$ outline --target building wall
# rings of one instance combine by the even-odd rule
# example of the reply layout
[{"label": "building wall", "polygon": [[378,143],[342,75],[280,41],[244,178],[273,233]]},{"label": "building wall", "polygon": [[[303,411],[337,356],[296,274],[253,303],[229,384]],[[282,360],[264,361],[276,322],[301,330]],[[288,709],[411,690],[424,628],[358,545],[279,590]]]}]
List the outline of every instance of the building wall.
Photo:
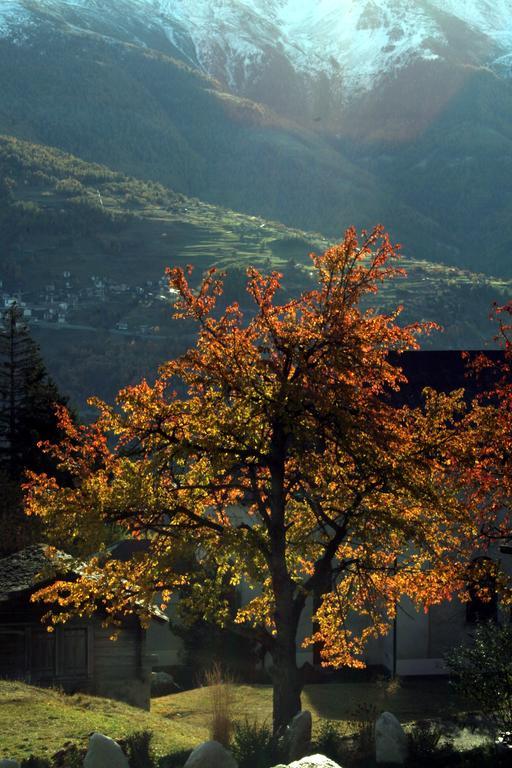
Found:
[{"label": "building wall", "polygon": [[[410,600],[404,599],[400,604],[395,627],[391,626],[389,632],[383,637],[369,641],[366,647],[364,659],[368,665],[383,666],[391,672],[395,669],[398,675],[446,674],[443,656],[450,648],[470,640],[473,626],[466,621],[466,606],[456,598],[433,607],[428,611],[417,610]],[[180,663],[181,640],[172,634],[167,627],[154,626],[149,632],[149,648],[155,655],[155,665],[170,666]],[[312,604],[309,600],[300,621],[297,646],[297,662],[300,666],[306,662],[313,663],[314,658],[313,648],[302,648],[302,640],[312,633]],[[512,555],[502,555],[496,547],[486,554],[501,560],[505,571],[512,572]],[[239,589],[243,605],[258,592],[249,590],[243,583]],[[352,615],[348,626],[356,631],[364,624],[364,620]],[[245,522],[249,520],[245,511],[240,507],[231,512]],[[505,612],[502,620],[509,621],[509,614]],[[171,608],[168,612],[172,618],[173,612]],[[265,664],[271,663],[267,657]]]},{"label": "building wall", "polygon": [[[461,644],[470,642],[475,625],[468,621],[465,603],[455,597],[432,607],[426,612],[416,609],[410,600],[403,600],[398,613],[397,628],[397,670],[399,675],[428,674],[446,674],[447,670],[443,658],[449,650]],[[512,557],[501,553],[496,545],[484,554],[501,564],[502,569],[510,575],[512,571]],[[498,612],[498,621],[507,622],[511,619],[509,608],[501,608]],[[387,663],[388,669],[393,667]]]},{"label": "building wall", "polygon": [[146,651],[145,634],[134,616],[123,625],[117,641],[111,640],[112,629],[102,627],[101,618],[96,615],[93,619],[73,618],[50,633],[41,622],[42,609],[29,602],[29,595],[25,595],[0,604],[0,676],[24,681],[36,685],[59,685],[67,693],[84,692],[121,700],[139,707],[148,709],[150,702],[151,661]]},{"label": "building wall", "polygon": [[[169,623],[152,621],[147,631],[147,651],[152,657],[152,665],[155,667],[170,667],[180,665],[182,661],[183,642],[181,638],[174,634],[170,629]],[[171,621],[176,618],[175,603],[172,599],[165,613]],[[157,603],[161,602],[157,596]]]},{"label": "building wall", "polygon": [[135,619],[118,631],[115,639],[112,638],[112,628],[103,627],[99,618],[95,618],[93,624],[93,662],[91,686],[91,692],[98,695],[121,700],[144,709],[150,709],[151,658],[146,649],[145,633]]}]

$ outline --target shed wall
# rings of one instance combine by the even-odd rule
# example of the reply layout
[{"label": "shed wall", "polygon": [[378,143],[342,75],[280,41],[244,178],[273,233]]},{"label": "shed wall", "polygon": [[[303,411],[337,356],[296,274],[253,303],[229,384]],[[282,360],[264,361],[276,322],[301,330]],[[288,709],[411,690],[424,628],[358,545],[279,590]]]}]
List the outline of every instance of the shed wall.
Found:
[{"label": "shed wall", "polygon": [[57,685],[70,694],[79,691],[121,700],[149,710],[150,700],[151,661],[146,651],[145,633],[135,616],[126,621],[118,633],[118,640],[111,640],[112,629],[103,627],[99,614],[91,619],[73,618],[50,633],[41,622],[41,618],[46,609],[30,602],[29,595],[25,594],[0,603],[0,677],[22,680],[35,685]]},{"label": "shed wall", "polygon": [[94,638],[92,690],[95,694],[125,701],[139,707],[150,709],[151,660],[146,650],[145,633],[136,620],[118,631],[116,639],[112,639],[112,628],[103,627],[98,617],[94,621]]}]

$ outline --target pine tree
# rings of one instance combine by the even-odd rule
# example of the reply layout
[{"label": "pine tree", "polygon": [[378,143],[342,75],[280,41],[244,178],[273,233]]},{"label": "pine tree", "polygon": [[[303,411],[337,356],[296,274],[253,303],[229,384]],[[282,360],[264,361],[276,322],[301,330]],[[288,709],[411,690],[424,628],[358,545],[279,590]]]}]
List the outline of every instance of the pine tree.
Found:
[{"label": "pine tree", "polygon": [[56,439],[58,430],[55,410],[57,405],[65,403],[46,370],[37,345],[33,340],[23,319],[23,311],[14,304],[4,313],[0,331],[0,489],[2,496],[0,504],[0,518],[2,522],[2,534],[0,538],[0,553],[6,553],[17,549],[30,541],[35,533],[35,523],[25,520],[21,507],[21,487],[26,469],[44,471],[48,469],[48,459],[37,446],[40,440]]}]

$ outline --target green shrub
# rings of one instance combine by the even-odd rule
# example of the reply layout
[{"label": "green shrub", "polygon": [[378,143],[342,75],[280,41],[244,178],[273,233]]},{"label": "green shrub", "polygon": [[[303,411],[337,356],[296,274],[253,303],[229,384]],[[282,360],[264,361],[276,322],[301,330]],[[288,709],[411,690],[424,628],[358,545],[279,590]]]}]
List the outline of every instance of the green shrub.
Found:
[{"label": "green shrub", "polygon": [[191,753],[191,749],[181,749],[168,754],[159,758],[157,764],[157,768],[183,768],[187,760]]},{"label": "green shrub", "polygon": [[374,748],[375,732],[375,723],[377,715],[377,709],[375,705],[363,703],[357,706],[349,718],[354,722],[356,729],[356,741],[359,754],[364,755],[368,755],[373,752]]},{"label": "green shrub", "polygon": [[[55,753],[52,757],[52,768],[83,768],[83,762],[88,748],[80,747],[73,743],[70,743],[62,749]],[[38,764],[33,766],[23,766],[23,768],[39,768]]]},{"label": "green shrub", "polygon": [[21,768],[51,768],[51,762],[48,758],[31,755],[27,758],[23,758],[20,763]]},{"label": "green shrub", "polygon": [[249,721],[247,716],[244,721],[238,721],[234,723],[233,735],[231,745],[231,750],[240,768],[268,768],[275,763],[274,744],[272,737],[272,730],[266,722]]},{"label": "green shrub", "polygon": [[499,626],[493,623],[478,625],[475,630],[472,644],[455,647],[446,657],[446,663],[453,677],[452,684],[458,693],[475,703],[484,714],[492,718],[499,724],[512,724],[512,629],[508,626]]},{"label": "green shrub", "polygon": [[446,756],[451,746],[446,744],[442,750],[438,747],[442,734],[442,729],[439,724],[429,721],[418,721],[413,727],[408,735],[409,761],[412,766],[428,765],[438,757],[441,753]]},{"label": "green shrub", "polygon": [[315,738],[312,745],[313,751],[329,758],[336,762],[341,762],[344,753],[343,746],[343,737],[341,723],[331,720],[323,720],[320,724]]},{"label": "green shrub", "polygon": [[[436,752],[431,761],[427,761],[423,764],[429,768],[510,768],[512,762],[510,754],[497,752],[493,745],[486,745],[462,752],[448,747],[443,747]],[[411,768],[416,768],[417,764],[411,763]]]},{"label": "green shrub", "polygon": [[124,741],[124,745],[130,768],[155,768],[156,764],[156,760],[152,745],[153,733],[149,730],[143,730],[130,734]]}]

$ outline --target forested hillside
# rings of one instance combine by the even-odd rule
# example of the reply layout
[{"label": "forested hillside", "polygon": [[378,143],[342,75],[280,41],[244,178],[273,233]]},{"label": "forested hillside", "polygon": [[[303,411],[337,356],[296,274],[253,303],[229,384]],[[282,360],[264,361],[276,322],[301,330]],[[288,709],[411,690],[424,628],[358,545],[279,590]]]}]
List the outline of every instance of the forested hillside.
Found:
[{"label": "forested hillside", "polygon": [[[34,336],[40,342],[50,370],[60,386],[83,410],[86,397],[94,393],[111,399],[121,386],[153,374],[160,363],[183,350],[192,339],[188,324],[172,320],[172,299],[164,275],[166,266],[193,264],[198,278],[211,265],[227,270],[225,300],[244,300],[245,269],[250,263],[265,271],[276,268],[283,273],[283,290],[292,296],[309,287],[309,252],[324,250],[330,242],[318,234],[288,228],[278,222],[247,216],[191,198],[156,183],[137,179],[44,146],[4,136],[0,140],[1,209],[2,271],[4,298],[15,298],[27,307]],[[482,346],[492,340],[493,330],[487,319],[492,300],[501,300],[509,288],[509,282],[423,261],[405,252],[404,261],[409,277],[389,289],[378,298],[388,308],[404,303],[404,319],[434,319],[445,326],[445,334],[436,334],[425,343],[440,347]]]},{"label": "forested hillside", "polygon": [[56,147],[129,174],[165,184],[182,193],[237,210],[282,221],[287,225],[316,230],[334,238],[348,224],[369,228],[381,220],[397,239],[407,244],[419,258],[452,263],[458,245],[448,229],[441,227],[428,212],[420,213],[402,199],[403,188],[394,188],[394,164],[377,178],[349,145],[344,151],[339,141],[320,132],[307,129],[279,116],[267,107],[223,91],[217,82],[180,61],[153,50],[117,42],[71,28],[64,31],[46,25],[33,31],[24,45],[0,38],[0,69],[4,75],[0,99],[0,132]]}]

